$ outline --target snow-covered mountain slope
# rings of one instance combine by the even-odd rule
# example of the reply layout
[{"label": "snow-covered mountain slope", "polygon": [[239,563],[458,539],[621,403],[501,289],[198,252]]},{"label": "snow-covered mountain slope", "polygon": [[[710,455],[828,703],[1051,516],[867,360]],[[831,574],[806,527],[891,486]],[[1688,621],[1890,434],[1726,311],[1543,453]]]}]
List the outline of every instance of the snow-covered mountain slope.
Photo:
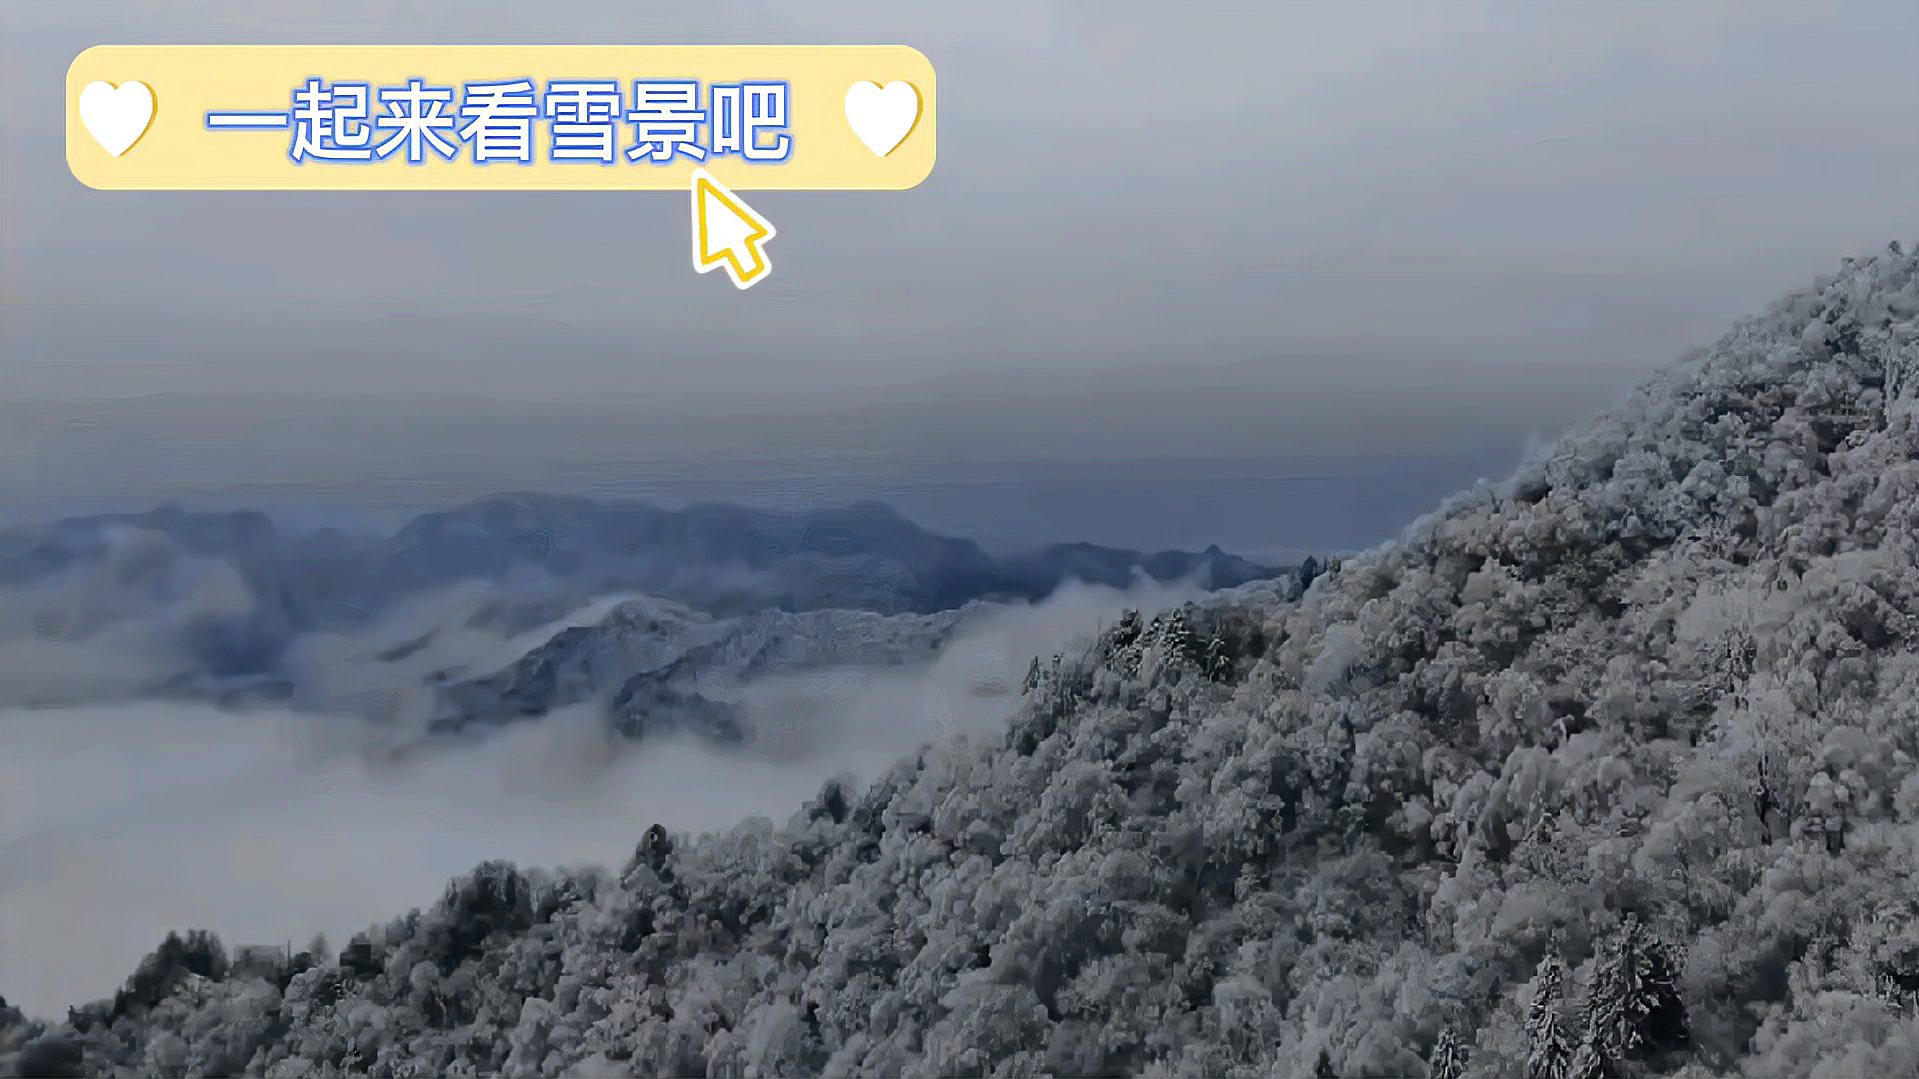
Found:
[{"label": "snow-covered mountain slope", "polygon": [[494,863],[452,883],[441,903],[366,932],[338,954],[236,965],[207,939],[172,940],[140,967],[119,997],[53,1024],[0,1019],[0,1052],[25,1071],[145,1074],[934,1074],[1141,1073],[1326,1075],[1615,1074],[1893,1075],[1919,1071],[1919,623],[1919,260],[1894,249],[1776,304],[1502,483],[1463,494],[1384,549],[1349,561],[1304,592],[1250,585],[1149,625],[1125,623],[1085,660],[1045,665],[1003,741],[932,746],[860,790],[832,783],[782,827],[761,821],[700,839],[647,831],[622,874],[523,872]]},{"label": "snow-covered mountain slope", "polygon": [[925,615],[836,610],[799,612],[761,611],[730,619],[716,618],[677,604],[644,597],[615,604],[597,623],[566,627],[502,668],[451,683],[442,689],[432,727],[445,731],[506,722],[589,701],[602,705],[615,729],[633,738],[651,730],[687,727],[724,740],[739,740],[746,732],[736,707],[746,686],[755,679],[799,671],[851,667],[883,667],[928,662],[962,623],[996,607],[975,603],[959,610]]}]

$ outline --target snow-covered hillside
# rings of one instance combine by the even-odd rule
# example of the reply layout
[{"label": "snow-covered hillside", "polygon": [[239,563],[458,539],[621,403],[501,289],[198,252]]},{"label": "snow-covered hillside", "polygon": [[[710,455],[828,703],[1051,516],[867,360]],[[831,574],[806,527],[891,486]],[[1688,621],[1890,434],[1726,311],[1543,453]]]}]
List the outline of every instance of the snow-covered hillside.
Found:
[{"label": "snow-covered hillside", "polygon": [[760,820],[705,838],[646,831],[621,874],[527,872],[493,863],[451,883],[442,902],[365,932],[336,953],[243,963],[202,937],[168,941],[114,998],[55,1023],[0,1018],[0,1053],[16,1068],[43,1074],[926,1074],[1151,1073],[1278,1075],[1915,1074],[1919,1066],[1919,450],[1919,260],[1894,248],[1780,302],[1501,483],[1462,494],[1388,547],[1347,562],[1306,589],[1254,584],[1153,621],[1122,623],[1085,659],[1044,662],[1003,740],[929,746],[862,790],[832,782],[780,827]]},{"label": "snow-covered hillside", "polygon": [[976,602],[958,610],[922,615],[839,610],[797,612],[761,611],[731,619],[716,618],[677,604],[642,597],[617,604],[592,624],[565,627],[502,668],[455,681],[442,689],[433,728],[455,730],[510,721],[589,701],[603,706],[614,728],[629,736],[684,726],[723,740],[739,740],[747,733],[736,708],[747,685],[760,678],[808,670],[926,664],[962,624],[1001,607]]}]

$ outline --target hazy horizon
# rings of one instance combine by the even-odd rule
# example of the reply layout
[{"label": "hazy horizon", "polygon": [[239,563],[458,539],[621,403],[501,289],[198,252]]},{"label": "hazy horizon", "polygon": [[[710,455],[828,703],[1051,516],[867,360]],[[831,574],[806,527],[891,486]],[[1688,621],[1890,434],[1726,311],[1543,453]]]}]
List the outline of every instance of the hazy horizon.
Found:
[{"label": "hazy horizon", "polygon": [[[1016,542],[1074,538],[1141,546],[1369,545],[1475,477],[1502,472],[1532,438],[1549,437],[1774,297],[1908,232],[1919,215],[1919,143],[1893,137],[1919,105],[1918,7],[1866,2],[1745,5],[1219,4],[1202,12],[1127,1],[905,6],[875,2],[466,5],[349,0],[323,7],[225,2],[8,5],[0,14],[0,501],[10,519],[166,501],[315,503],[393,515],[508,489],[655,497],[892,501],[930,527]],[[663,194],[96,192],[72,179],[62,157],[61,73],[79,50],[103,42],[495,41],[904,41],[931,57],[942,81],[940,163],[923,187],[903,193],[764,193],[754,201],[780,228],[777,274],[747,295],[687,271],[680,199]]]}]

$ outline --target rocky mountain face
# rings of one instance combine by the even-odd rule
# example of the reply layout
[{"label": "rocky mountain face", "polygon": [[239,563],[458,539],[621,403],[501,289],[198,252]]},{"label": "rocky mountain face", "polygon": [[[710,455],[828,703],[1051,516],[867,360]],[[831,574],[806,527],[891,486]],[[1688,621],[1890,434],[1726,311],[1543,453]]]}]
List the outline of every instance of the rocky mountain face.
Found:
[{"label": "rocky mountain face", "polygon": [[243,966],[200,935],[167,941],[114,998],[55,1021],[0,1017],[0,1061],[31,1074],[702,1074],[1709,1075],[1889,1075],[1919,1072],[1919,520],[1919,260],[1894,249],[1783,300],[1500,483],[1463,493],[1389,545],[1312,581],[1250,586],[1157,618],[1127,619],[1084,659],[1039,667],[1003,740],[930,746],[862,788],[836,781],[779,827],[761,820],[703,838],[646,831],[620,873],[548,873],[490,864],[450,884],[441,903],[365,931],[339,952]]}]

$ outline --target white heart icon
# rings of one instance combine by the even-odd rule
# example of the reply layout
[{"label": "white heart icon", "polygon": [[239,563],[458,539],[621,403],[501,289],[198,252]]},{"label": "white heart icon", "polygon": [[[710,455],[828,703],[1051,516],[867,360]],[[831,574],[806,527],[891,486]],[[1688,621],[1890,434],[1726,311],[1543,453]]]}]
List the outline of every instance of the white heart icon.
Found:
[{"label": "white heart icon", "polygon": [[86,129],[109,154],[115,157],[121,156],[144,134],[151,122],[155,108],[154,94],[146,84],[136,81],[124,82],[117,87],[105,81],[93,81],[83,88],[79,98],[79,114]]},{"label": "white heart icon", "polygon": [[862,81],[850,86],[845,99],[845,114],[854,133],[876,156],[885,157],[899,145],[913,129],[919,117],[921,101],[916,89],[908,82],[895,80],[882,87],[871,81]]}]

